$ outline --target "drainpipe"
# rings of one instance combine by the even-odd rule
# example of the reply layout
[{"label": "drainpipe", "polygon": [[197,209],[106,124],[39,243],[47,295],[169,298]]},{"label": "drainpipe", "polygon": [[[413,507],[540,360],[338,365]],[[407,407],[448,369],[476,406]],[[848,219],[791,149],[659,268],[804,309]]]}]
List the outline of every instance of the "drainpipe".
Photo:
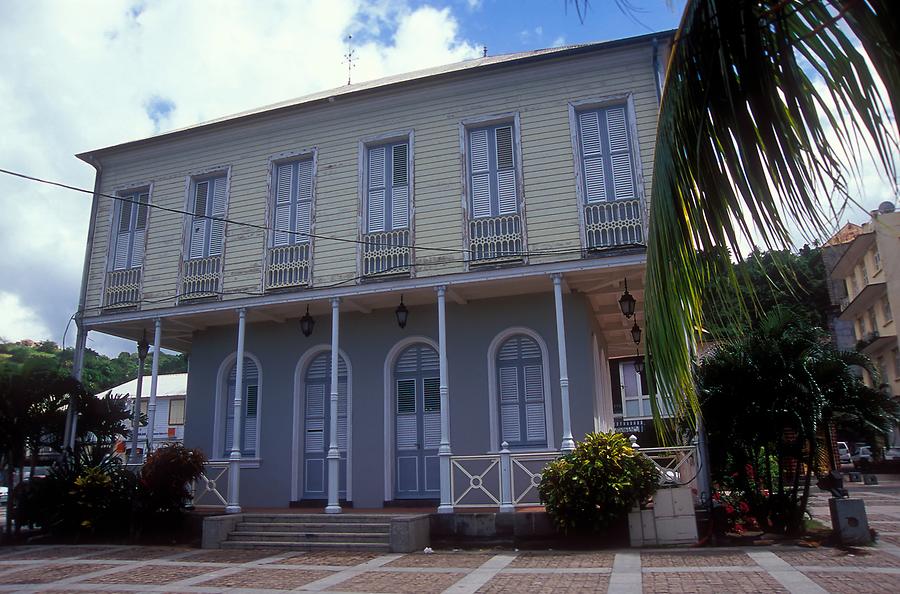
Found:
[{"label": "drainpipe", "polygon": [[[98,208],[102,171],[102,163],[92,154],[88,154],[83,159],[95,168],[95,178],[92,201],[82,274],[82,281],[77,312],[75,318],[77,332],[72,374],[76,380],[81,381],[82,375],[87,334],[83,321],[91,254],[95,230],[95,222]],[[64,446],[74,450],[78,419],[76,413],[77,403],[74,395],[70,395],[63,442]]]}]

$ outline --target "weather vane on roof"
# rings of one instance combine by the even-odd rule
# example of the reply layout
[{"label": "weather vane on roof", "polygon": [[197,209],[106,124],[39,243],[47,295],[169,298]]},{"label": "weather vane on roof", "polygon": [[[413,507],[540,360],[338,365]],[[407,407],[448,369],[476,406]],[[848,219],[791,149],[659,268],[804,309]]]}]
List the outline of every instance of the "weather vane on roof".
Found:
[{"label": "weather vane on roof", "polygon": [[351,72],[353,67],[355,67],[354,61],[356,60],[355,50],[353,48],[351,44],[352,42],[352,35],[347,35],[347,47],[348,51],[344,56],[344,60],[347,64],[348,70],[348,74],[347,85],[351,85]]}]

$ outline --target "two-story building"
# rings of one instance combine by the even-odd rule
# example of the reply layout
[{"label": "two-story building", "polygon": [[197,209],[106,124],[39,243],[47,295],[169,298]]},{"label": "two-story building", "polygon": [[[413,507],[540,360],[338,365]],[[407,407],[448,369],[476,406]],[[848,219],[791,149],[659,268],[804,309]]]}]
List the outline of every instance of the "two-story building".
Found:
[{"label": "two-story building", "polygon": [[[886,202],[871,214],[871,219],[853,232],[854,239],[844,244],[843,253],[830,271],[832,281],[842,281],[847,295],[841,301],[839,319],[851,324],[858,349],[871,358],[878,372],[878,377],[863,371],[863,380],[871,387],[881,387],[900,399],[900,345],[893,313],[900,308],[900,212],[896,212],[893,203]],[[900,447],[900,430],[896,427],[887,446]]]},{"label": "two-story building", "polygon": [[[326,511],[439,501],[439,512],[451,511],[463,496],[449,488],[455,457],[499,452],[557,452],[587,432],[652,416],[631,330],[641,323],[648,203],[661,81],[671,32],[614,41],[490,57],[348,86],[148,138],[77,155],[97,170],[83,287],[80,328],[137,340],[146,329],[157,346],[190,353],[184,442],[231,466],[229,508],[329,503]],[[619,309],[626,285],[637,302],[635,316],[627,319]],[[467,485],[478,490],[481,478],[469,476]]]}]

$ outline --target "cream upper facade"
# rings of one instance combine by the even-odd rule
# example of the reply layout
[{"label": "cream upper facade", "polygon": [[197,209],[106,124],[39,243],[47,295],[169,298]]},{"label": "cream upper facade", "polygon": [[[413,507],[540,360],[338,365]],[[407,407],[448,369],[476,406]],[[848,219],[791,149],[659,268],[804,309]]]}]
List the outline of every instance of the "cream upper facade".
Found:
[{"label": "cream upper facade", "polygon": [[[128,327],[114,322],[202,308],[274,295],[295,295],[390,281],[470,274],[492,269],[592,260],[640,247],[645,240],[662,67],[670,34],[664,33],[606,43],[486,58],[400,77],[356,85],[167,134],[78,155],[97,168],[97,192],[125,200],[96,197],[86,265],[82,312],[90,328],[130,337]],[[641,259],[631,285],[640,293]],[[176,338],[166,346],[185,351]]]},{"label": "cream upper facade", "polygon": [[[849,245],[831,273],[833,279],[843,281],[848,295],[842,300],[840,319],[852,322],[859,349],[871,357],[882,377],[881,383],[887,385],[892,393],[900,394],[900,346],[898,342],[894,313],[900,305],[900,217],[900,213],[884,207],[883,211],[876,211]],[[873,379],[865,374],[867,383],[874,384]]]}]

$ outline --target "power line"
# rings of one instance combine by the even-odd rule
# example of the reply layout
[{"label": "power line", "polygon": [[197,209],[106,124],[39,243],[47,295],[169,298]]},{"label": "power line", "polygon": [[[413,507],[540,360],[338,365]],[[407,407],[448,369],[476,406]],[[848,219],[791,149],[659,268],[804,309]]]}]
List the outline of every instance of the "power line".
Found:
[{"label": "power line", "polygon": [[[331,236],[283,229],[254,223],[210,215],[200,215],[181,209],[173,208],[151,203],[146,203],[123,196],[98,192],[91,190],[6,169],[0,168],[1,173],[39,183],[62,188],[86,194],[99,196],[122,202],[160,210],[166,212],[190,216],[196,218],[212,220],[274,233],[280,233],[317,239],[370,246],[376,242],[348,238]],[[580,253],[583,248],[560,248],[544,250],[511,252],[507,252],[503,255],[519,257],[550,255],[558,255],[570,253]],[[463,248],[450,248],[415,244],[407,247],[418,250],[471,255],[474,250]]]}]

